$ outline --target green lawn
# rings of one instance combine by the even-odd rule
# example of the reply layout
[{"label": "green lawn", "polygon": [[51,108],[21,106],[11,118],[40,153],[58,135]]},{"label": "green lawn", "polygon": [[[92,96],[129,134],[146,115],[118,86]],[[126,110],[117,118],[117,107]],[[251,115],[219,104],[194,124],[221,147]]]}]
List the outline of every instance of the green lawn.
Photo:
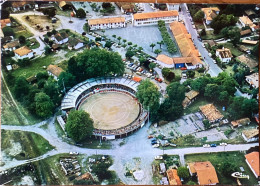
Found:
[{"label": "green lawn", "polygon": [[206,31],[206,35],[205,36],[201,36],[202,39],[205,40],[212,40],[213,38],[213,40],[222,38],[223,36],[221,34],[217,34],[217,35],[212,32],[214,31]]},{"label": "green lawn", "polygon": [[239,56],[243,54],[244,53],[239,50],[238,51],[238,47],[235,47],[232,43],[228,42],[226,43],[225,43],[222,45],[226,48],[229,48],[233,56],[234,57],[235,57]]},{"label": "green lawn", "polygon": [[20,35],[21,36],[24,36],[26,38],[32,37],[34,35],[32,33],[25,29],[24,30],[16,32],[15,33],[15,38],[18,39]]},{"label": "green lawn", "polygon": [[203,98],[199,98],[196,100],[190,105],[185,109],[184,110],[184,115],[191,114],[189,113],[194,113],[199,111],[199,107],[207,104],[212,103],[213,102],[210,102],[204,98],[202,97]]},{"label": "green lawn", "polygon": [[55,53],[51,53],[46,56],[42,57],[37,57],[39,58],[33,59],[31,61],[31,65],[27,67],[21,67],[13,71],[12,73],[15,77],[24,76],[26,78],[31,77],[29,76],[35,75],[40,72],[44,72],[47,70],[43,68],[43,66],[47,66],[46,67],[55,61],[56,57],[54,57]]},{"label": "green lawn", "polygon": [[223,70],[226,72],[226,73],[232,76],[234,75],[233,66],[235,65],[226,65],[227,68]]},{"label": "green lawn", "polygon": [[[222,174],[220,170],[221,163],[227,160],[232,162],[236,162],[237,166],[239,167],[243,167],[245,171],[244,174],[249,175],[250,179],[249,180],[245,179],[240,179],[242,185],[252,185],[257,184],[257,180],[254,176],[247,164],[246,165],[244,154],[239,152],[221,152],[219,153],[210,153],[186,155],[185,158],[186,163],[198,161],[210,161],[215,168],[217,173],[220,184],[231,185],[237,185],[236,179],[230,176]],[[239,171],[240,173],[240,170],[236,170]]]},{"label": "green lawn", "polygon": [[[53,147],[49,144],[47,140],[46,140],[42,137],[40,135],[28,132],[16,131],[11,131],[1,130],[1,134],[2,138],[1,143],[1,150],[5,151],[13,158],[20,160],[31,158],[34,158],[44,154],[49,151],[53,149]],[[21,147],[21,151],[17,151],[17,150],[19,146]],[[18,152],[16,153],[9,153],[11,152]]]}]

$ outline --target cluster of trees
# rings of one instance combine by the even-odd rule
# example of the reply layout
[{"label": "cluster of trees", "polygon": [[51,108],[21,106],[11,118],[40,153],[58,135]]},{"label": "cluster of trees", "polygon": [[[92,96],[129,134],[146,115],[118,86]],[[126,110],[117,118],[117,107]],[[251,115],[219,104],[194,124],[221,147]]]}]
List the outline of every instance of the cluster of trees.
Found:
[{"label": "cluster of trees", "polygon": [[23,104],[31,113],[32,114],[37,116],[41,118],[46,118],[52,115],[54,111],[55,106],[59,105],[62,98],[58,90],[58,86],[55,80],[51,77],[50,78],[46,72],[43,73],[41,72],[36,75],[37,81],[37,82],[36,86],[30,85],[25,78],[21,76],[14,80],[14,88],[13,90],[15,98]]},{"label": "cluster of trees", "polygon": [[251,51],[252,54],[258,58],[259,58],[259,43],[258,41],[257,45],[255,45]]},{"label": "cluster of trees", "polygon": [[203,11],[201,10],[200,10],[196,13],[195,14],[193,18],[195,22],[203,22],[203,19],[205,15]]},{"label": "cluster of trees", "polygon": [[175,77],[175,73],[170,70],[172,69],[167,68],[163,68],[162,70],[162,74],[164,77],[165,78],[169,81],[171,82]]},{"label": "cluster of trees", "polygon": [[160,93],[157,88],[156,85],[147,79],[141,82],[137,89],[137,97],[140,102],[144,107],[146,109],[150,111],[151,115],[151,120],[156,122],[162,120],[171,121],[169,120],[174,120],[181,116],[181,115],[183,111],[182,101],[184,100],[185,96],[185,87],[178,82],[174,82],[170,84],[167,88],[167,92],[168,96],[161,105],[160,102]]},{"label": "cluster of trees", "polygon": [[227,74],[223,72],[216,77],[203,76],[192,81],[192,80],[187,81],[182,84],[185,86],[189,85],[192,89],[197,91],[206,98],[212,101],[214,101],[224,106],[228,107],[227,112],[228,112],[231,119],[238,119],[244,116],[245,117],[251,117],[253,113],[256,113],[258,109],[258,105],[256,100],[254,99],[249,99],[241,97],[235,97],[234,94],[236,92],[236,88],[238,85],[235,79]]},{"label": "cluster of trees", "polygon": [[239,28],[234,26],[229,26],[231,27],[226,27],[221,30],[220,32],[226,39],[230,39],[232,43],[236,46],[240,41],[240,30]]},{"label": "cluster of trees", "polygon": [[47,15],[52,18],[53,17],[56,15],[56,9],[54,8],[46,8],[48,9],[43,9],[42,11],[44,15]]},{"label": "cluster of trees", "polygon": [[115,11],[115,7],[110,3],[102,3],[102,7],[103,9],[99,12],[106,13],[113,13]]},{"label": "cluster of trees", "polygon": [[4,36],[14,36],[14,31],[11,27],[7,26],[3,28],[2,29]]},{"label": "cluster of trees", "polygon": [[68,117],[67,121],[65,125],[65,129],[69,137],[73,139],[76,142],[82,141],[84,139],[88,137],[91,137],[92,134],[94,129],[93,124],[94,123],[89,114],[83,110],[71,110],[68,116]]},{"label": "cluster of trees", "polygon": [[158,26],[162,36],[163,40],[163,42],[167,45],[167,49],[169,52],[170,53],[175,53],[177,50],[175,44],[172,39],[167,30],[166,25],[165,27],[165,22],[161,20],[158,21]]},{"label": "cluster of trees", "polygon": [[85,50],[84,52],[77,55],[78,56],[73,57],[68,60],[68,68],[66,72],[61,73],[59,79],[58,83],[61,89],[63,89],[63,81],[66,88],[67,89],[68,89],[74,86],[75,84],[83,81],[90,78],[108,76],[117,74],[118,75],[123,75],[124,71],[124,64],[121,57],[118,53],[112,52],[97,48],[94,48],[90,50]]},{"label": "cluster of trees", "polygon": [[86,12],[81,8],[79,8],[76,12],[76,17],[81,18],[85,18],[86,16]]},{"label": "cluster of trees", "polygon": [[220,14],[216,16],[212,21],[210,25],[214,30],[214,33],[218,34],[223,28],[231,26],[235,26],[236,22],[237,24],[238,18],[236,17],[232,14],[227,15],[225,14]]}]

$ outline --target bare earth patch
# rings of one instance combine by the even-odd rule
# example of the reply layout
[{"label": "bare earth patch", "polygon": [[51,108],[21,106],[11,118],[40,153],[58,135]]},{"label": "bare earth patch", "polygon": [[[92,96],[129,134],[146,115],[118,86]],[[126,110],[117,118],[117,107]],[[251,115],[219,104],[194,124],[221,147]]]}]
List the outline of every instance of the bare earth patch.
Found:
[{"label": "bare earth patch", "polygon": [[86,99],[80,106],[80,110],[84,110],[90,114],[90,116],[94,121],[94,127],[98,129],[110,130],[115,129],[126,126],[132,122],[137,118],[140,111],[139,108],[138,102],[130,96],[123,93],[110,92],[108,93],[98,93]]}]

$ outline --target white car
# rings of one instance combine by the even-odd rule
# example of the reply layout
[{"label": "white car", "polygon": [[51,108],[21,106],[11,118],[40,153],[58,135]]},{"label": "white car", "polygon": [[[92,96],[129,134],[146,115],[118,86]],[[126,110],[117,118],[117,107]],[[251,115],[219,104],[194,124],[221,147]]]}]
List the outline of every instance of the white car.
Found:
[{"label": "white car", "polygon": [[159,146],[159,144],[155,144],[151,146],[154,148],[158,148]]},{"label": "white car", "polygon": [[76,152],[71,152],[68,154],[73,155],[78,155],[80,153]]},{"label": "white car", "polygon": [[155,156],[155,160],[162,160],[164,158],[161,156]]},{"label": "white car", "polygon": [[204,148],[209,148],[211,146],[208,144],[203,145]]},{"label": "white car", "polygon": [[227,146],[227,143],[220,143],[220,146]]}]

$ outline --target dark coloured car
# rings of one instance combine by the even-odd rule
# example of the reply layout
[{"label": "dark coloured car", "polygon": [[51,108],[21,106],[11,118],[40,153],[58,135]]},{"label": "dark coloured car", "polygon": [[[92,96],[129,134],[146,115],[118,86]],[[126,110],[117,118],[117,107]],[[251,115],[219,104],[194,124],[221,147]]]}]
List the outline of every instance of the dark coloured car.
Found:
[{"label": "dark coloured car", "polygon": [[217,147],[217,145],[215,144],[210,144],[210,147]]}]

